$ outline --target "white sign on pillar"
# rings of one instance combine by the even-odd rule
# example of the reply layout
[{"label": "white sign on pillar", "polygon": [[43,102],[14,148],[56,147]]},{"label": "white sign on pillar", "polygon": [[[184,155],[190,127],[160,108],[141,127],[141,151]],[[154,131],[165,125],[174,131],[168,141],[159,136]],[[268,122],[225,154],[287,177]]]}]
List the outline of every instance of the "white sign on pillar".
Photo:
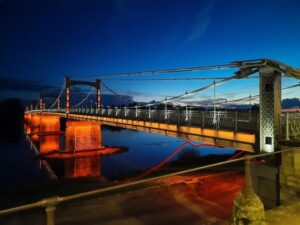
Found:
[{"label": "white sign on pillar", "polygon": [[281,105],[281,73],[273,69],[269,68],[263,68],[259,70],[260,76],[260,131],[259,135],[260,139],[260,152],[272,152],[276,149],[277,143],[277,139],[279,136],[281,131],[280,127]]}]

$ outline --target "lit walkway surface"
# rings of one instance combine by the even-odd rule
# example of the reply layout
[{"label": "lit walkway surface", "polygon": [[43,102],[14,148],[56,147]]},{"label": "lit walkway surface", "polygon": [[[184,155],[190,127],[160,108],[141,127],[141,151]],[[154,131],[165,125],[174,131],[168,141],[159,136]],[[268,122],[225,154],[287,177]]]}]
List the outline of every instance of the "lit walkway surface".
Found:
[{"label": "lit walkway surface", "polygon": [[[213,224],[215,225],[228,224],[228,220],[234,199],[241,189],[243,185],[243,172],[231,172],[210,175],[192,176],[179,176],[165,179],[157,182],[152,186],[137,190],[132,190],[125,193],[76,202],[71,203],[58,207],[56,218],[56,224],[66,225],[93,224],[103,224],[107,225],[118,224],[130,224],[134,225],[151,224]],[[7,224],[11,225],[16,224],[44,224],[44,213],[35,211],[30,214],[20,215],[13,215],[1,224]]]},{"label": "lit walkway surface", "polygon": [[273,209],[266,212],[266,217],[267,225],[296,225],[300,224],[300,201],[298,200],[297,202],[293,202],[286,205],[283,205]]}]

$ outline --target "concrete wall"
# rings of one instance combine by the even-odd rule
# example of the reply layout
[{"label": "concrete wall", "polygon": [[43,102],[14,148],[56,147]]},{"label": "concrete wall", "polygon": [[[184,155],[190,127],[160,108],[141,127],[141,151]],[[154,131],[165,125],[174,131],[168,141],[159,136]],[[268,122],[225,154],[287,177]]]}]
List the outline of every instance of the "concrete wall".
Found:
[{"label": "concrete wall", "polygon": [[279,172],[278,168],[262,164],[256,163],[255,162],[252,166],[252,174],[253,188],[256,193],[264,204],[265,208],[271,208],[275,207],[279,204],[280,200],[279,189]]}]

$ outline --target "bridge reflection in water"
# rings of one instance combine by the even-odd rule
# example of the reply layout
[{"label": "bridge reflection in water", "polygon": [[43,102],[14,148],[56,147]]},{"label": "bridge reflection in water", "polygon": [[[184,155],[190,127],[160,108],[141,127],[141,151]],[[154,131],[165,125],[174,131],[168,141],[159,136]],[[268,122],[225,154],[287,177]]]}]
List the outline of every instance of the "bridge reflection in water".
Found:
[{"label": "bridge reflection in water", "polygon": [[52,170],[51,173],[53,173],[59,178],[93,177],[99,177],[102,175],[101,170],[101,165],[102,157],[123,152],[129,150],[125,147],[107,147],[102,144],[102,125],[96,122],[68,120],[65,125],[65,131],[61,131],[61,120],[59,116],[34,114],[25,117],[25,128],[26,134],[30,137],[37,149],[37,157],[39,160],[43,160],[49,165],[48,169]]}]

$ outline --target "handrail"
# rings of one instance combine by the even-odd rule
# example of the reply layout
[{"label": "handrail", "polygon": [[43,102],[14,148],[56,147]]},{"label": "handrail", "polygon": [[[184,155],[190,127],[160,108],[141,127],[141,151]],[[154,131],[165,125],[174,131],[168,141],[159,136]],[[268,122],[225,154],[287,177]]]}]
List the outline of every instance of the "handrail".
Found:
[{"label": "handrail", "polygon": [[168,174],[155,177],[148,178],[136,181],[131,182],[93,190],[79,193],[67,196],[59,197],[60,196],[55,197],[47,198],[37,202],[16,207],[3,210],[0,210],[0,216],[3,215],[14,213],[26,210],[40,207],[44,207],[47,214],[47,225],[54,225],[54,214],[56,207],[59,203],[76,200],[86,197],[88,197],[99,194],[128,187],[135,186],[143,183],[147,183],[153,181],[177,175],[180,175],[197,171],[211,168],[232,163],[242,161],[248,161],[252,159],[268,156],[291,151],[300,150],[299,146],[283,150],[269,153],[264,153],[259,155],[255,155],[249,156],[249,155],[236,159],[232,159],[224,162],[220,162],[185,170]]},{"label": "handrail", "polygon": [[38,201],[38,202],[28,204],[15,207],[3,210],[0,211],[0,215],[10,214],[13,213],[17,212],[31,209],[39,207],[42,207],[43,206],[42,201]]}]

